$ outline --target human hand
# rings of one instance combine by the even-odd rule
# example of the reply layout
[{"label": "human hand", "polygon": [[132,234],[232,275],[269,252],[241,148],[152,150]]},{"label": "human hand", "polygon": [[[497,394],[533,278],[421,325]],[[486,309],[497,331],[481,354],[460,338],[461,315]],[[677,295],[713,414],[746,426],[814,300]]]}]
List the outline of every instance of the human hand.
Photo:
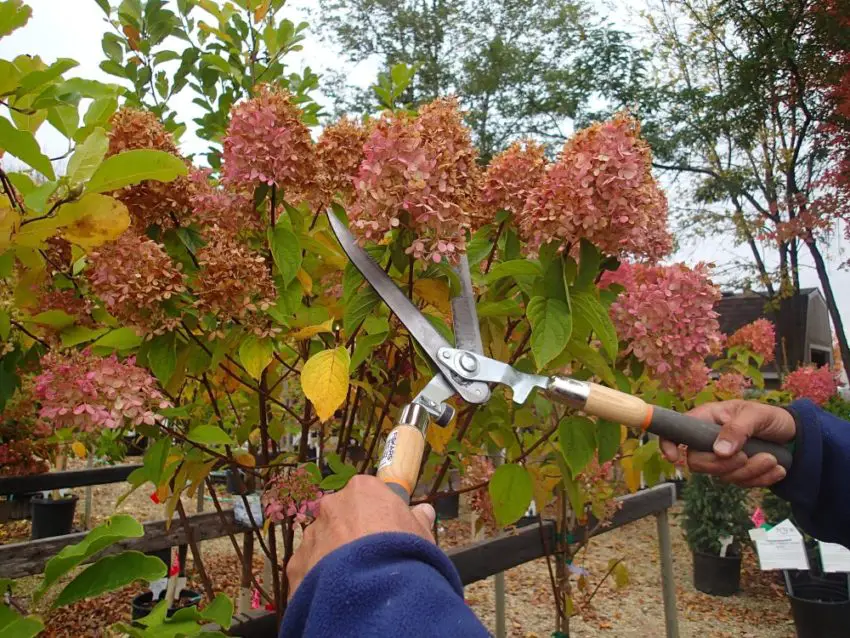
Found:
[{"label": "human hand", "polygon": [[344,489],[321,499],[315,520],[304,531],[301,544],[290,560],[286,571],[290,586],[289,593],[290,598],[305,576],[322,558],[341,546],[365,536],[385,532],[405,532],[417,535],[433,543],[434,539],[431,532],[436,515],[431,504],[422,504],[410,508],[380,480],[373,476],[358,475],[351,478]]},{"label": "human hand", "polygon": [[[792,441],[796,434],[796,425],[790,413],[782,408],[752,401],[732,400],[708,403],[691,410],[688,414],[705,421],[714,422],[722,426],[714,445],[714,453],[687,450],[687,464],[694,471],[714,475],[722,481],[745,487],[767,487],[783,479],[787,473],[772,454],[761,453],[749,458],[740,450],[748,438],[755,437],[783,444]],[[661,450],[666,458],[674,463],[682,459],[683,448],[668,440],[661,440]]]}]

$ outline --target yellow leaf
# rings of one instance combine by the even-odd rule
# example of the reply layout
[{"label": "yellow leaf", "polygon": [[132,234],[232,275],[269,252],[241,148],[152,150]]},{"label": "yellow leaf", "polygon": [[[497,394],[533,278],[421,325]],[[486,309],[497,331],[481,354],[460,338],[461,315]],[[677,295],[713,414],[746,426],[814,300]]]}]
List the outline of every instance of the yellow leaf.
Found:
[{"label": "yellow leaf", "polygon": [[254,22],[258,23],[263,20],[267,13],[269,9],[269,0],[265,0],[254,10]]},{"label": "yellow leaf", "polygon": [[256,458],[252,454],[242,451],[244,452],[234,452],[234,460],[239,464],[246,467],[252,468],[256,466]]},{"label": "yellow leaf", "polygon": [[426,433],[426,440],[431,446],[435,452],[442,455],[445,451],[446,447],[453,436],[455,431],[455,423],[453,422],[445,427],[440,427],[433,423],[430,424]]},{"label": "yellow leaf", "polygon": [[299,269],[295,276],[302,285],[303,289],[306,294],[312,294],[313,283],[312,279],[308,273],[303,269]]},{"label": "yellow leaf", "polygon": [[96,247],[117,238],[129,227],[130,217],[126,206],[114,198],[100,194],[91,193],[86,195],[78,201],[67,204],[61,207],[57,215],[57,219],[65,227],[63,233],[65,239],[86,248]]},{"label": "yellow leaf", "polygon": [[333,333],[333,319],[328,319],[328,320],[320,324],[304,327],[290,334],[291,337],[300,340],[308,339],[320,333]]},{"label": "yellow leaf", "polygon": [[303,366],[300,377],[302,389],[306,397],[312,402],[320,419],[325,421],[332,417],[334,413],[344,402],[349,389],[349,374],[350,356],[345,347],[339,347],[334,349],[322,351],[311,357]]},{"label": "yellow leaf", "polygon": [[637,492],[640,488],[640,472],[635,467],[633,461],[633,454],[638,444],[637,439],[629,439],[623,443],[622,449],[623,457],[620,461],[621,467],[623,471],[625,481],[628,488],[632,493]]},{"label": "yellow leaf", "polygon": [[449,316],[451,312],[451,306],[449,296],[450,293],[448,285],[444,280],[430,279],[419,279],[414,282],[414,293],[429,304],[433,306],[442,313]]},{"label": "yellow leaf", "polygon": [[561,474],[559,468],[554,465],[547,465],[540,467],[529,465],[527,469],[533,480],[533,494],[537,510],[542,512],[547,505],[551,502],[554,496],[554,489],[561,481]]},{"label": "yellow leaf", "polygon": [[0,202],[0,253],[5,252],[9,247],[11,243],[11,236],[18,228],[20,221],[20,215],[8,205],[8,201],[4,196],[2,204]]},{"label": "yellow leaf", "polygon": [[87,456],[87,451],[85,446],[82,442],[78,441],[74,441],[71,446],[74,453],[79,459],[85,459]]}]

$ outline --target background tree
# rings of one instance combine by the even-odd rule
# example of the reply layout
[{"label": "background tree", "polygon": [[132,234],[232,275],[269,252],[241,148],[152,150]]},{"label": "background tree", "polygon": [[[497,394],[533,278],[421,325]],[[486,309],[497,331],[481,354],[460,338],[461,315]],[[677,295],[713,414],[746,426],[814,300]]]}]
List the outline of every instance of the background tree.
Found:
[{"label": "background tree", "polygon": [[[644,82],[645,55],[632,46],[628,35],[607,25],[583,3],[552,0],[444,1],[320,0],[317,21],[324,36],[337,44],[352,62],[377,57],[386,69],[401,62],[418,70],[401,100],[415,106],[449,93],[459,94],[483,161],[520,136],[534,136],[542,141],[562,144],[570,134],[570,120],[581,126],[598,117],[597,108],[607,113],[631,104]],[[370,112],[371,93],[347,85],[345,75],[339,72],[325,87],[340,110]]]},{"label": "background tree", "polygon": [[[758,279],[773,300],[799,293],[800,249],[808,250],[815,265],[845,362],[850,352],[821,248],[841,224],[842,210],[835,206],[834,189],[824,178],[835,161],[824,136],[824,126],[833,111],[826,87],[841,69],[837,58],[824,55],[824,50],[835,50],[848,35],[835,28],[829,14],[813,2],[782,0],[663,0],[654,7],[650,17],[661,102],[653,130],[661,133],[654,145],[662,160],[655,166],[695,176],[695,199],[705,205],[715,205],[709,214],[690,215],[690,224],[705,232],[732,232],[738,242],[749,245]],[[762,246],[766,245],[778,252],[778,268],[773,270]]]}]

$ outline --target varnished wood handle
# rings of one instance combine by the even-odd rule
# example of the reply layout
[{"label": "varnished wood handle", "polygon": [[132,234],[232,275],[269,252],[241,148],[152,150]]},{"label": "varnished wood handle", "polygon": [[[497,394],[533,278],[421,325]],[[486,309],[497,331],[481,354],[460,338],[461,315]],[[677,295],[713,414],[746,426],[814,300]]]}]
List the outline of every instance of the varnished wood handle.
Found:
[{"label": "varnished wood handle", "polygon": [[388,436],[378,468],[377,476],[388,485],[408,503],[417,481],[425,444],[425,436],[419,428],[408,424],[401,424],[394,428]]}]

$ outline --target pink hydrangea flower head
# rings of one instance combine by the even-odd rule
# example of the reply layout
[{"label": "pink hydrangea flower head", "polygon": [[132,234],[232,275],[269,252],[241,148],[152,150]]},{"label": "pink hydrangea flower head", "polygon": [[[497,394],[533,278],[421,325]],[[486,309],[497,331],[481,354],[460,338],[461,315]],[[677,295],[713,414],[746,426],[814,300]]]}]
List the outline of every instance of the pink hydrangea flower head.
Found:
[{"label": "pink hydrangea flower head", "polygon": [[454,263],[465,248],[465,234],[471,223],[469,211],[476,205],[478,176],[477,153],[472,144],[469,130],[463,125],[456,99],[439,99],[421,108],[417,117],[396,113],[385,114],[376,124],[364,147],[364,157],[355,179],[355,199],[350,210],[351,227],[364,240],[381,241],[389,231],[401,226],[407,227],[415,238],[406,251],[418,259],[427,259],[438,263],[444,260]]},{"label": "pink hydrangea flower head", "polygon": [[196,169],[189,175],[194,187],[191,199],[194,218],[203,226],[208,227],[215,226],[234,236],[243,231],[256,232],[264,229],[260,213],[254,208],[253,197],[249,192],[230,185],[216,185],[210,182],[208,169]]},{"label": "pink hydrangea flower head", "polygon": [[484,173],[480,187],[480,203],[475,216],[475,225],[481,225],[491,222],[498,210],[506,210],[516,217],[520,215],[530,194],[538,186],[545,175],[547,164],[543,145],[531,140],[526,140],[521,142],[516,142],[507,149],[493,158]]},{"label": "pink hydrangea flower head", "polygon": [[723,373],[714,381],[714,387],[717,394],[723,399],[738,399],[743,398],[745,390],[751,386],[751,381],[739,373],[735,372]]},{"label": "pink hydrangea flower head", "polygon": [[276,522],[284,520],[287,516],[292,517],[299,523],[306,523],[317,514],[321,499],[324,493],[313,481],[309,473],[304,467],[282,472],[273,476],[267,484],[261,500],[266,518]]},{"label": "pink hydrangea flower head", "polygon": [[606,254],[656,260],[668,254],[672,247],[672,240],[667,228],[667,200],[651,173],[651,153],[648,145],[640,136],[640,127],[637,121],[626,113],[621,113],[608,121],[596,124],[579,132],[566,143],[556,163],[549,167],[545,175],[526,201],[520,221],[520,229],[533,253],[542,245],[553,240],[574,244],[582,238],[589,240]]},{"label": "pink hydrangea flower head", "polygon": [[307,185],[311,184],[315,175],[315,151],[308,127],[301,120],[302,112],[293,102],[289,93],[266,85],[258,86],[254,97],[236,104],[231,110],[229,126],[223,140],[223,179],[225,183],[252,188],[260,184],[275,185],[286,193],[301,193]]},{"label": "pink hydrangea flower head", "polygon": [[180,264],[175,264],[159,244],[132,231],[124,232],[117,240],[101,246],[89,254],[90,266],[86,272],[91,288],[103,302],[111,314],[123,322],[136,327],[144,333],[152,335],[169,331],[179,323],[179,318],[168,316],[161,305],[186,290]]},{"label": "pink hydrangea flower head", "polygon": [[325,127],[322,132],[316,145],[316,153],[319,178],[317,207],[323,208],[336,198],[346,206],[354,196],[354,180],[364,156],[364,146],[370,133],[370,128],[344,116],[338,121]]},{"label": "pink hydrangea flower head", "polygon": [[827,366],[818,367],[813,365],[807,365],[799,368],[788,374],[783,381],[782,389],[788,391],[796,399],[808,399],[819,405],[823,405],[838,392],[838,375]]},{"label": "pink hydrangea flower head", "polygon": [[169,403],[148,371],[135,365],[134,357],[121,361],[114,355],[105,358],[93,355],[89,350],[82,351],[50,352],[41,359],[42,372],[34,380],[34,396],[40,403],[39,418],[53,429],[71,428],[79,432],[92,432],[104,428],[112,429],[137,426],[144,424],[153,425],[161,420],[158,410],[169,407]]},{"label": "pink hydrangea flower head", "polygon": [[775,358],[776,336],[774,325],[768,319],[758,319],[738,329],[727,340],[727,346],[742,346],[763,358],[765,364],[772,362]]},{"label": "pink hydrangea flower head", "polygon": [[602,279],[601,286],[617,283],[626,288],[610,306],[611,316],[620,337],[628,342],[627,352],[632,354],[646,365],[651,375],[665,387],[684,396],[691,396],[701,390],[708,381],[708,369],[704,363],[707,356],[719,354],[723,342],[714,305],[720,296],[719,290],[710,282],[708,265],[700,264],[692,269],[682,264],[659,266],[638,263],[621,265],[617,272],[608,274]]}]

